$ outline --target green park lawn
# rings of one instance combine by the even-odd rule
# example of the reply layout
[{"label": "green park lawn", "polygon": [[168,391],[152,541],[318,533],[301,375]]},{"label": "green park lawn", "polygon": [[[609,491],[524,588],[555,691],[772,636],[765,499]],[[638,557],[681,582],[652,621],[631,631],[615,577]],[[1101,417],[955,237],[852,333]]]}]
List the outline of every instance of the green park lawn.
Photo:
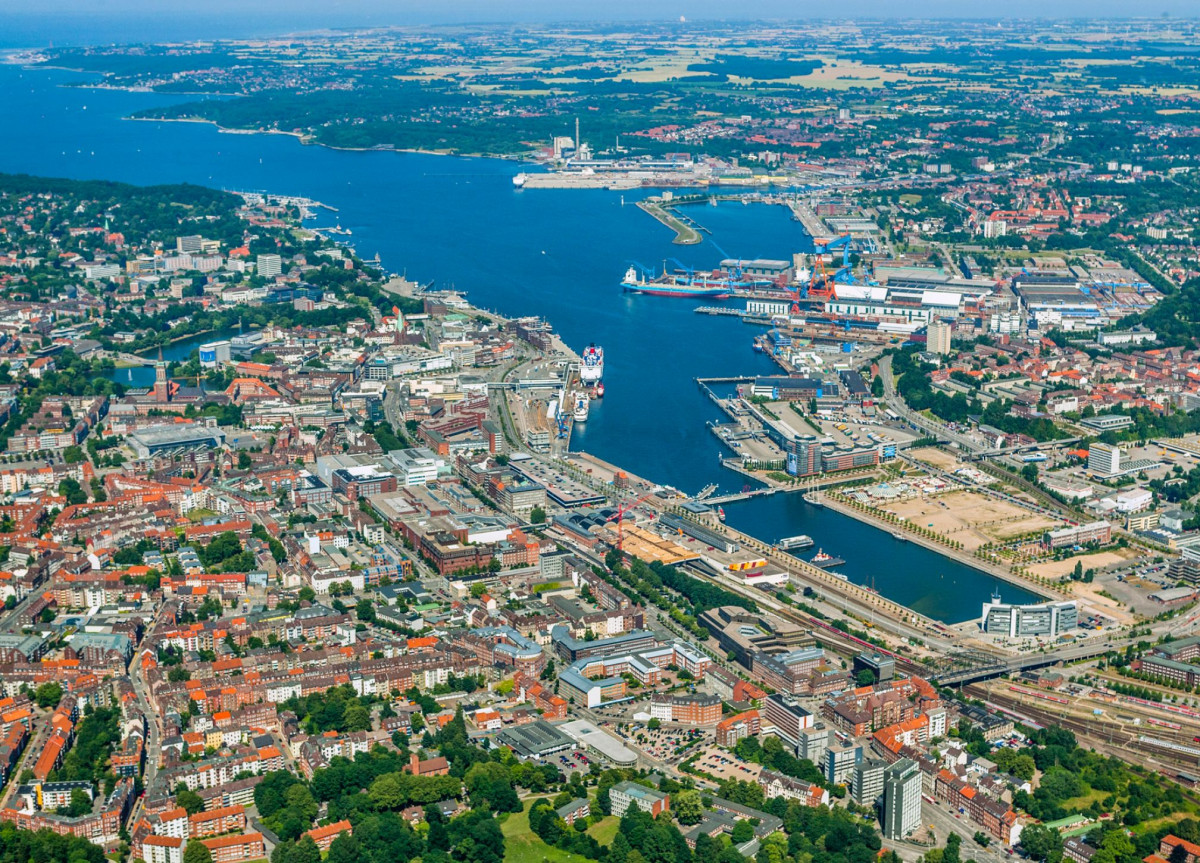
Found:
[{"label": "green park lawn", "polygon": [[[505,839],[505,863],[592,863],[585,858],[548,845],[532,832],[529,824],[528,811],[508,814],[501,823],[501,829]],[[618,820],[614,818],[610,833],[615,835]],[[607,828],[603,822],[596,825],[594,829]]]}]

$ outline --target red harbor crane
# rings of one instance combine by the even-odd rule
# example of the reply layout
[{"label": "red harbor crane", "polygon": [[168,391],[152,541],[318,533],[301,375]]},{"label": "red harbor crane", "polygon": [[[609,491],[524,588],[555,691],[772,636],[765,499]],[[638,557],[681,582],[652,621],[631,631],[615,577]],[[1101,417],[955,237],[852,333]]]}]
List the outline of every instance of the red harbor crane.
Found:
[{"label": "red harbor crane", "polygon": [[622,525],[625,514],[649,498],[653,496],[652,494],[646,494],[630,502],[618,502],[617,507],[617,512],[613,515],[607,518],[606,522],[616,521],[618,540],[617,549],[623,551],[623,529]]}]

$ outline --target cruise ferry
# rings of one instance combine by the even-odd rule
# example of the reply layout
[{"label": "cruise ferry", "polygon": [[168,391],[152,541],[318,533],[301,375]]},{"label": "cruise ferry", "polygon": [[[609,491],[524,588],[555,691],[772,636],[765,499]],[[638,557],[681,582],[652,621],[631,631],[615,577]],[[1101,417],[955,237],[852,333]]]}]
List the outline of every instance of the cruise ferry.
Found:
[{"label": "cruise ferry", "polygon": [[587,393],[580,393],[576,398],[573,413],[573,418],[575,422],[586,422],[588,418],[590,410],[590,401]]},{"label": "cruise ferry", "polygon": [[765,289],[773,284],[769,279],[737,277],[725,270],[714,270],[706,273],[678,271],[647,277],[631,266],[627,271],[621,285],[626,292],[658,296],[689,298],[722,299],[729,297],[736,290],[752,291]]},{"label": "cruise ferry", "polygon": [[603,378],[604,362],[603,349],[593,343],[585,349],[581,357],[580,378],[585,385],[597,384]]}]

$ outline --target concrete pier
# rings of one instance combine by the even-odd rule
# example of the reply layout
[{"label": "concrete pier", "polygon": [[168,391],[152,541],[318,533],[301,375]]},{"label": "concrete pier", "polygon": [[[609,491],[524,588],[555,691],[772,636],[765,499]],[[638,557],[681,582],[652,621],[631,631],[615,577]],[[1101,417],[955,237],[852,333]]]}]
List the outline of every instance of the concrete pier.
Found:
[{"label": "concrete pier", "polygon": [[675,231],[676,235],[672,242],[681,245],[692,245],[702,242],[702,236],[698,229],[685,221],[658,201],[638,201],[637,206],[665,226]]}]

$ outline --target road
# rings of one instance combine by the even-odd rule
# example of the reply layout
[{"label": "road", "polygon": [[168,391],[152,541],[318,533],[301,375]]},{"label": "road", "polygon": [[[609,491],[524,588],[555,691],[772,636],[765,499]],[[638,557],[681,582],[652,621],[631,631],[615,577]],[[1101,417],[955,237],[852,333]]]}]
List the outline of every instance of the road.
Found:
[{"label": "road", "polygon": [[[146,746],[143,775],[143,787],[148,790],[152,787],[157,774],[161,756],[162,733],[158,721],[158,715],[151,705],[147,683],[143,674],[141,659],[143,651],[137,650],[127,670],[139,706],[146,718]],[[136,824],[141,815],[144,802],[144,795],[138,798],[133,807],[128,824]],[[143,639],[143,644],[148,642],[157,628],[161,617],[156,617],[147,630]]]},{"label": "road", "polygon": [[885,400],[890,408],[900,415],[904,420],[936,437],[947,439],[957,444],[968,452],[974,453],[985,448],[984,444],[967,436],[950,430],[940,423],[910,409],[895,389],[892,371],[892,356],[884,356],[879,359],[879,374],[883,382]]},{"label": "road", "polygon": [[932,804],[922,800],[922,816],[924,825],[933,825],[938,847],[942,847],[951,832],[957,833],[961,837],[960,858],[978,863],[999,863],[1007,858],[998,848],[999,844],[994,838],[987,849],[981,848],[972,838],[977,831],[982,831],[981,826],[974,823],[963,813],[960,818],[952,814],[947,803],[941,802]]}]

